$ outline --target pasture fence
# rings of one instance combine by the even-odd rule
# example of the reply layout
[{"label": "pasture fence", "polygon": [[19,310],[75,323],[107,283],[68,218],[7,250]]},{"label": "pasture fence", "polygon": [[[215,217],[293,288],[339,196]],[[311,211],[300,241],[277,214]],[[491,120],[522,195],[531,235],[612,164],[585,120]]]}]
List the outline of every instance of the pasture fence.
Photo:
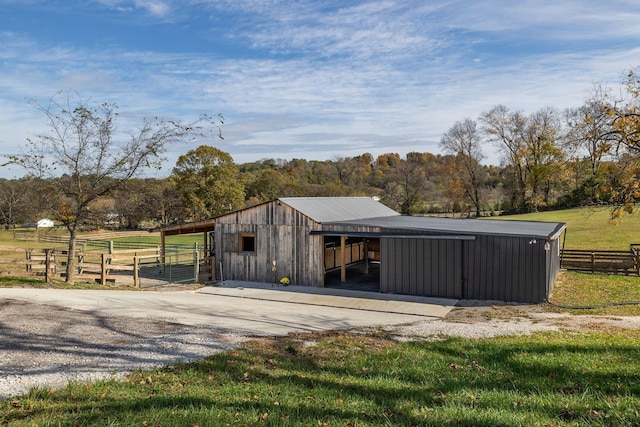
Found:
[{"label": "pasture fence", "polygon": [[[108,252],[96,250],[82,250],[76,251],[77,266],[76,279],[94,281],[101,284],[114,283],[131,285],[137,288],[160,286],[173,283],[207,283],[215,277],[215,260],[205,254],[200,246],[196,244],[187,249],[175,245],[164,252],[157,246],[152,247],[114,250],[112,244]],[[43,276],[47,282],[57,278],[65,278],[68,250],[64,249],[26,249],[26,275]]]},{"label": "pasture fence", "polygon": [[640,244],[631,244],[629,251],[619,250],[587,250],[565,249],[561,251],[561,267],[568,270],[596,273],[600,273],[626,275],[640,275]]}]

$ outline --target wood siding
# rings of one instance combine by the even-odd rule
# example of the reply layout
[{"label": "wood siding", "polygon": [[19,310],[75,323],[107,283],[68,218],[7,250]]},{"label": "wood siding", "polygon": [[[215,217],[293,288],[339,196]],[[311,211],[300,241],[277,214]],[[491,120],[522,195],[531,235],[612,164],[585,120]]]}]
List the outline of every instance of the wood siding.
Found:
[{"label": "wood siding", "polygon": [[[323,236],[311,236],[310,231],[320,229],[319,224],[292,208],[274,201],[216,218],[216,248],[222,248],[222,252],[217,254],[218,262],[222,264],[221,274],[225,280],[235,280],[272,283],[277,282],[283,277],[288,277],[293,285],[324,286],[323,253]],[[241,234],[255,234],[255,252],[239,252],[238,242]],[[273,260],[277,261],[273,272]]]}]

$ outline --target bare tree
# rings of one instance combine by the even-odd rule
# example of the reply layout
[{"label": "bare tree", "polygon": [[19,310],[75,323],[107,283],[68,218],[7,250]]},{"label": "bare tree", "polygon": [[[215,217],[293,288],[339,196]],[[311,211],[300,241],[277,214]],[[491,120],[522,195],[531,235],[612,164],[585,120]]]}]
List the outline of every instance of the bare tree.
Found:
[{"label": "bare tree", "polygon": [[10,158],[12,162],[22,165],[31,176],[57,178],[49,180],[52,187],[49,199],[56,218],[65,225],[69,233],[68,260],[66,270],[66,282],[74,282],[77,266],[75,252],[78,229],[90,218],[90,205],[97,200],[108,195],[146,168],[152,167],[160,168],[167,145],[200,135],[214,129],[221,138],[219,125],[223,122],[221,116],[214,118],[203,116],[190,123],[156,118],[143,120],[139,127],[119,132],[115,124],[118,118],[117,105],[108,103],[94,105],[74,92],[58,92],[44,105],[31,100],[32,105],[45,115],[49,131],[29,140],[23,152]]},{"label": "bare tree", "polygon": [[566,143],[569,149],[586,154],[590,163],[592,176],[597,175],[602,159],[613,152],[617,138],[612,131],[610,111],[611,105],[607,93],[607,89],[600,85],[595,85],[591,96],[582,106],[566,110],[565,117],[568,128]]},{"label": "bare tree", "polygon": [[5,229],[16,226],[20,221],[24,221],[27,217],[27,213],[29,210],[29,194],[28,183],[24,180],[0,180],[0,224],[3,224]]},{"label": "bare tree", "polygon": [[455,171],[456,177],[465,196],[473,205],[475,209],[477,218],[480,216],[483,202],[482,197],[482,186],[483,184],[481,179],[482,169],[480,162],[484,157],[481,147],[481,138],[475,120],[467,119],[455,123],[443,136],[440,143],[440,147],[447,153],[455,155]]}]

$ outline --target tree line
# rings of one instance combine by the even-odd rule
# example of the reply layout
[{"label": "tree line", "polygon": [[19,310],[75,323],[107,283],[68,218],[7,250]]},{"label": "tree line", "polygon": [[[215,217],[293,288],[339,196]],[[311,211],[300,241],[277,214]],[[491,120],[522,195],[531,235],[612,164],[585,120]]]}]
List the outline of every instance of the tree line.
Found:
[{"label": "tree line", "polygon": [[[150,223],[167,224],[205,218],[279,197],[306,196],[375,196],[389,206],[406,215],[453,212],[476,216],[501,212],[515,213],[596,204],[610,204],[628,211],[640,194],[638,177],[640,85],[636,69],[629,72],[618,94],[602,85],[595,85],[590,96],[581,106],[561,111],[547,107],[529,114],[499,104],[474,119],[466,118],[453,124],[440,140],[441,154],[411,152],[403,156],[392,152],[377,156],[367,153],[352,157],[336,157],[330,160],[272,159],[236,164],[230,155],[210,145],[203,145],[179,157],[170,177],[160,179],[135,177],[141,166],[157,166],[166,144],[194,136],[209,119],[205,117],[188,124],[160,121],[145,121],[137,133],[128,132],[131,140],[123,152],[120,145],[116,156],[111,147],[117,111],[115,106],[106,104],[91,109],[84,101],[66,94],[64,101],[34,106],[45,113],[53,132],[28,141],[31,150],[14,159],[31,173],[25,178],[3,181],[0,190],[0,222],[10,227],[44,216],[53,216],[60,220],[86,215],[86,225],[108,224],[131,229]],[[483,165],[484,153],[491,144],[500,151],[500,165]],[[69,135],[76,135],[78,144],[70,154]],[[44,157],[42,145],[55,148]]]},{"label": "tree line", "polygon": [[[616,91],[597,84],[581,106],[560,111],[548,106],[529,114],[500,104],[474,118],[456,121],[440,140],[441,154],[413,151],[403,156],[392,152],[376,156],[366,153],[352,157],[336,157],[330,160],[268,159],[236,165],[231,156],[215,147],[215,139],[221,139],[222,116],[204,116],[187,123],[159,118],[145,119],[139,124],[122,130],[117,127],[118,105],[105,103],[94,105],[72,92],[59,92],[45,104],[32,103],[45,117],[49,130],[28,140],[23,152],[9,157],[7,162],[23,166],[28,174],[20,179],[0,180],[0,223],[9,228],[49,216],[66,226],[72,237],[83,226],[133,228],[170,224],[203,219],[279,197],[308,196],[377,196],[383,203],[405,215],[453,212],[474,216],[504,212],[517,213],[595,204],[613,204],[615,216],[633,209],[634,202],[640,198],[640,69],[632,69]],[[160,179],[140,178],[142,170],[160,166],[167,148],[187,139],[207,142],[179,157],[169,177]],[[500,165],[484,165],[485,153],[490,144],[500,152]]]}]

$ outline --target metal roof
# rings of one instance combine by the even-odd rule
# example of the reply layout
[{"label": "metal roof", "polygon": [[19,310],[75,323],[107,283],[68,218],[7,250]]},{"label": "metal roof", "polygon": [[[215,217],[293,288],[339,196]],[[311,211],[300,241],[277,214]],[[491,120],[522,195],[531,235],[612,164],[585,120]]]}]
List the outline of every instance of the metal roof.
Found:
[{"label": "metal roof", "polygon": [[379,217],[400,216],[397,212],[391,209],[379,202],[369,197],[295,197],[291,198],[278,198],[281,202],[302,213],[318,223],[341,221],[357,220],[366,218]]},{"label": "metal roof", "polygon": [[430,217],[408,216],[397,215],[348,221],[331,222],[330,225],[350,225],[376,227],[391,229],[420,230],[426,232],[446,233],[451,234],[486,235],[514,236],[536,238],[547,238],[556,239],[566,227],[565,223],[508,220],[457,219]]}]

